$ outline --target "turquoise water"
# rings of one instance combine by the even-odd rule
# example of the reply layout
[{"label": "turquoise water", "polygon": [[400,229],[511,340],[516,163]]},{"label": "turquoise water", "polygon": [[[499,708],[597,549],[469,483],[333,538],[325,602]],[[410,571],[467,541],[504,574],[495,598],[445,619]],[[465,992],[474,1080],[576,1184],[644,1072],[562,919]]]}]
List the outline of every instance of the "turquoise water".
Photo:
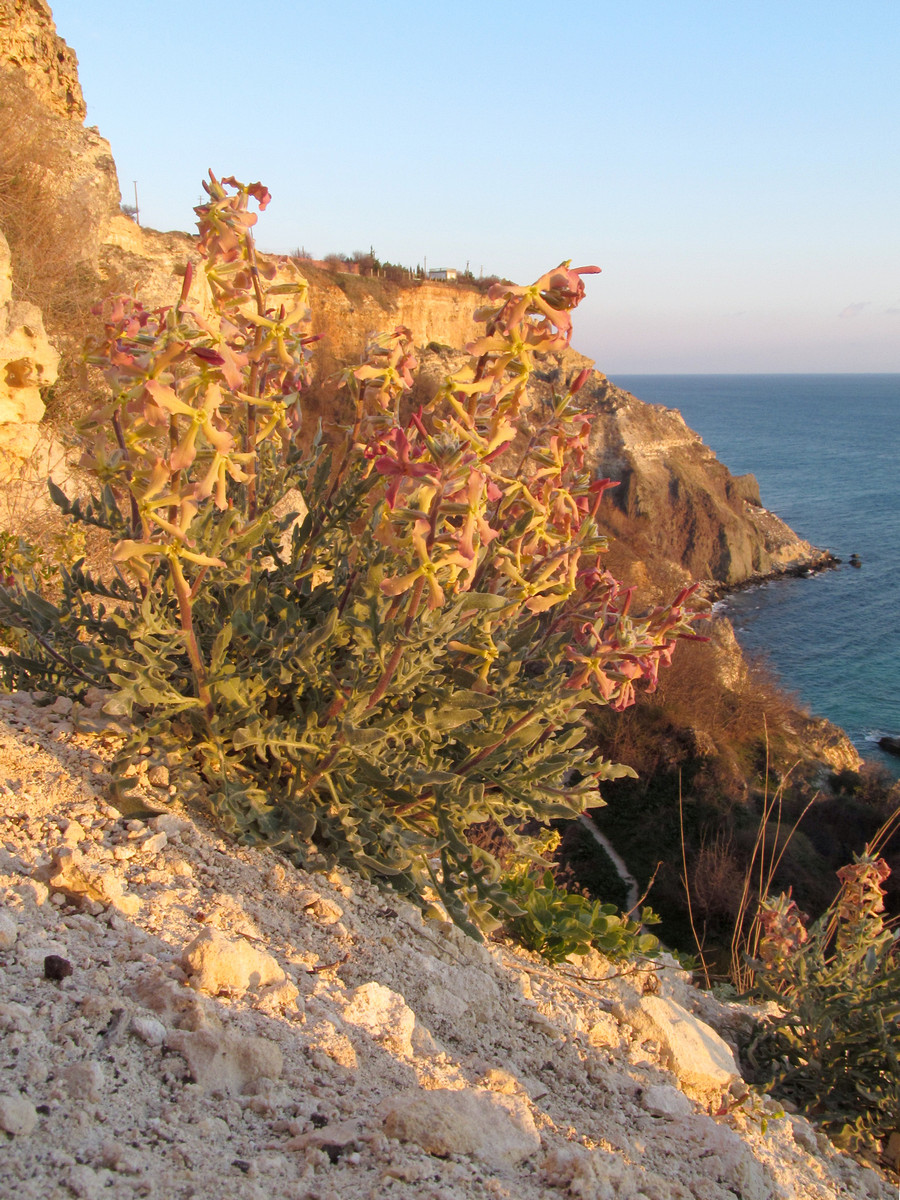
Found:
[{"label": "turquoise water", "polygon": [[[759,481],[762,501],[803,537],[845,560],[841,568],[810,578],[782,580],[736,594],[725,605],[743,647],[764,656],[788,688],[798,693],[811,710],[843,727],[862,754],[898,772],[900,761],[882,753],[875,744],[880,734],[900,734],[900,374],[882,375],[779,375],[615,376],[613,382],[645,401],[679,409],[687,422],[735,475],[752,471]],[[847,564],[851,554],[858,554],[863,565],[857,570]]]}]

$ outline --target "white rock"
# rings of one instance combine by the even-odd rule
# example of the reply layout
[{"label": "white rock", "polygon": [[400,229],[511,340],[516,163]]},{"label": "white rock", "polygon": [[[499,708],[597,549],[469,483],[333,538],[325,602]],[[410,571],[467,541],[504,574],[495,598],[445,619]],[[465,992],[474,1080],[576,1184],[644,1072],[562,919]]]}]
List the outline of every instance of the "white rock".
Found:
[{"label": "white rock", "polygon": [[86,837],[86,832],[83,826],[78,821],[73,819],[67,822],[63,834],[63,841],[68,845],[75,846]]},{"label": "white rock", "polygon": [[182,965],[191,974],[193,986],[211,995],[223,993],[242,995],[249,990],[258,991],[270,985],[285,982],[285,972],[272,955],[257,949],[244,939],[230,939],[217,930],[207,927],[191,942],[182,955]]},{"label": "white rock", "polygon": [[514,1166],[540,1149],[541,1141],[526,1101],[522,1097],[466,1088],[461,1090],[438,1089],[434,1090],[415,1089],[390,1098],[380,1107],[387,1136],[416,1144],[428,1153],[442,1157],[458,1154],[470,1155],[489,1166],[499,1168]]},{"label": "white rock", "polygon": [[183,1055],[196,1082],[207,1091],[222,1091],[238,1095],[261,1078],[276,1079],[280,1077],[283,1067],[283,1056],[277,1044],[267,1038],[241,1035],[231,1030],[220,1032],[205,1029],[196,1031],[176,1030],[167,1035],[165,1045]]},{"label": "white rock", "polygon": [[97,1103],[101,1100],[105,1083],[105,1078],[103,1068],[97,1061],[85,1061],[72,1064],[64,1070],[63,1075],[68,1093],[71,1098],[77,1100],[85,1100],[91,1103]]},{"label": "white rock", "polygon": [[631,1026],[640,1041],[652,1039],[661,1046],[663,1064],[675,1074],[682,1088],[699,1096],[719,1093],[740,1076],[732,1050],[717,1033],[674,1001],[658,995],[639,995],[630,989],[610,989],[613,995],[613,1013],[621,1021]]},{"label": "white rock", "polygon": [[164,832],[170,839],[191,830],[191,822],[184,818],[168,813],[164,813],[152,818],[149,823],[151,828],[157,832]]},{"label": "white rock", "polygon": [[400,1055],[411,1056],[413,1052],[412,1040],[416,1022],[416,1015],[409,1007],[402,996],[381,984],[373,981],[360,986],[350,993],[349,1002],[342,1012],[342,1020],[363,1030],[382,1045]]},{"label": "white rock", "polygon": [[0,950],[6,950],[11,949],[17,940],[18,932],[17,924],[9,912],[4,909],[0,909]]},{"label": "white rock", "polygon": [[156,1018],[137,1015],[131,1019],[131,1026],[135,1034],[148,1045],[162,1045],[166,1036],[166,1027]]},{"label": "white rock", "polygon": [[17,1095],[0,1095],[0,1129],[14,1136],[26,1136],[33,1131],[37,1123],[38,1114],[33,1104],[25,1096]]},{"label": "white rock", "polygon": [[148,854],[158,854],[164,849],[168,842],[166,831],[160,830],[144,840],[141,844],[141,850]]},{"label": "white rock", "polygon": [[675,1087],[665,1084],[657,1084],[650,1087],[645,1090],[641,1099],[641,1103],[646,1110],[656,1116],[672,1118],[690,1115],[693,1111],[693,1106],[688,1098]]}]

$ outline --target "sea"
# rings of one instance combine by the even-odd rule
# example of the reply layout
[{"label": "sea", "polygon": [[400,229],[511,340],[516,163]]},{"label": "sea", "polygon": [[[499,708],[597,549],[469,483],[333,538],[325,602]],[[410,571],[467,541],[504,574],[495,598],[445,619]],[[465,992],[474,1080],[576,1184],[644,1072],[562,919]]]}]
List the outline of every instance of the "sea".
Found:
[{"label": "sea", "polygon": [[[751,471],[759,481],[762,502],[816,547],[833,551],[843,565],[809,577],[782,579],[732,594],[721,605],[745,651],[764,659],[783,684],[814,712],[843,728],[862,755],[900,777],[900,759],[878,749],[880,735],[900,736],[900,374],[796,374],[704,375],[614,375],[610,381],[644,401],[677,409],[735,476]],[[851,554],[858,556],[859,567],[850,566]]]}]

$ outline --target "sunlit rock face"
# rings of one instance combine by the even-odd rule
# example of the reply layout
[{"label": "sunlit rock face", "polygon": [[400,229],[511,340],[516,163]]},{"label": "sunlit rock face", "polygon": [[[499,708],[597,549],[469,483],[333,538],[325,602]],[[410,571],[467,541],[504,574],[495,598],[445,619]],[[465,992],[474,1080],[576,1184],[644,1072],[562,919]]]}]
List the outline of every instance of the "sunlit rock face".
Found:
[{"label": "sunlit rock face", "polygon": [[6,479],[15,474],[20,464],[31,456],[38,441],[38,425],[45,411],[41,391],[50,386],[56,380],[59,355],[47,338],[40,310],[32,304],[12,301],[12,278],[9,249],[5,239],[0,233],[0,478]]},{"label": "sunlit rock face", "polygon": [[42,0],[0,0],[0,66],[20,70],[44,108],[61,116],[83,121],[86,115],[86,107],[77,74],[77,58],[71,48],[57,35],[50,7]]}]

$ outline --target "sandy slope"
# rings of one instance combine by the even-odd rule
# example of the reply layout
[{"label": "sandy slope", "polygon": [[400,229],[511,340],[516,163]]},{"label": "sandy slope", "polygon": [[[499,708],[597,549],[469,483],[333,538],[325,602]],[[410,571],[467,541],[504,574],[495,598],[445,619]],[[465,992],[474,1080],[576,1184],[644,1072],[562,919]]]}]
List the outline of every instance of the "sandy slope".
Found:
[{"label": "sandy slope", "polygon": [[[763,1135],[758,1101],[714,1119],[723,1086],[703,1062],[677,1061],[638,1018],[649,995],[660,1008],[701,1010],[725,1031],[739,1018],[693,991],[675,969],[598,982],[611,968],[600,959],[558,972],[507,945],[479,946],[350,875],[304,875],[274,853],[233,847],[196,815],[181,814],[159,771],[139,771],[148,795],[171,804],[173,814],[145,824],[120,817],[102,798],[111,740],[76,732],[80,712],[35,708],[28,696],[0,697],[0,1128],[0,1193],[22,1200],[53,1197],[268,1198],[335,1200],[386,1197],[446,1200],[572,1196],[587,1200],[750,1200],[894,1196],[894,1189],[835,1150],[801,1118],[772,1119]],[[691,1019],[683,1022],[712,1045],[715,1035]]]}]

